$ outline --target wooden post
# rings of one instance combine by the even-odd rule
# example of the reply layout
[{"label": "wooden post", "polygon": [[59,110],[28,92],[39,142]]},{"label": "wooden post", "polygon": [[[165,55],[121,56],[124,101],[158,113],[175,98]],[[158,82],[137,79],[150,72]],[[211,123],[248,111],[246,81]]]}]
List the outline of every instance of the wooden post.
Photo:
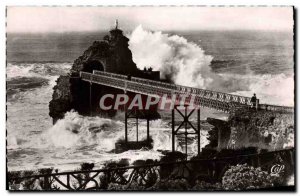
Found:
[{"label": "wooden post", "polygon": [[51,190],[50,177],[49,176],[45,176],[44,179],[44,188],[43,186],[44,190]]},{"label": "wooden post", "polygon": [[261,167],[260,159],[260,155],[258,155],[257,158],[257,167]]},{"label": "wooden post", "polygon": [[92,83],[90,82],[89,88],[90,86],[89,91],[89,104],[90,116],[92,116]]},{"label": "wooden post", "polygon": [[136,113],[136,137],[138,143],[138,120],[137,111]]},{"label": "wooden post", "polygon": [[149,128],[149,117],[147,115],[147,141],[149,142],[150,141]]},{"label": "wooden post", "polygon": [[200,122],[200,108],[198,108],[197,113],[197,119],[198,123],[197,121],[198,128],[197,126],[198,132],[198,155],[200,155],[201,147],[201,140],[200,142],[201,137]]},{"label": "wooden post", "polygon": [[176,151],[175,150],[175,121],[174,117],[175,119],[174,107],[172,110],[172,152]]},{"label": "wooden post", "polygon": [[259,99],[256,99],[256,110],[260,109],[259,108]]},{"label": "wooden post", "polygon": [[218,139],[217,150],[219,151],[221,148],[221,141],[222,143],[221,136],[221,129],[219,128],[217,128],[218,134]]},{"label": "wooden post", "polygon": [[187,158],[187,150],[188,152],[187,147],[188,147],[187,138],[188,134],[187,129],[187,123],[188,119],[187,112],[187,106],[185,106],[185,115],[184,119],[185,123],[185,142],[186,150],[185,148],[186,153],[185,151],[186,155],[186,160]]},{"label": "wooden post", "polygon": [[128,121],[127,120],[127,108],[125,108],[125,143],[129,142],[128,141],[127,130],[127,125]]},{"label": "wooden post", "polygon": [[[127,108],[126,102],[124,105],[125,119],[125,143],[129,142],[128,141],[128,135],[127,137],[128,133],[128,129],[127,131],[128,128],[127,126],[128,122],[127,116],[128,117],[127,111],[128,113]],[[126,90],[124,90],[124,94],[126,95]]]},{"label": "wooden post", "polygon": [[294,153],[291,149],[289,152],[291,160],[291,165],[294,166],[295,160],[294,159],[295,155],[294,157]]}]

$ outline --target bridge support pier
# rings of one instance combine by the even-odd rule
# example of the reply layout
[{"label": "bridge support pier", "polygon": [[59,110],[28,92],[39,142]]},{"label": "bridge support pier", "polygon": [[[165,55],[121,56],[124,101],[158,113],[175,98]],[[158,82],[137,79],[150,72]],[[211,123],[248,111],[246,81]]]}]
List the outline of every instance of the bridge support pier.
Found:
[{"label": "bridge support pier", "polygon": [[[185,152],[187,156],[188,138],[188,136],[191,135],[196,135],[197,137],[197,148],[198,154],[200,154],[201,148],[200,141],[201,137],[200,124],[200,110],[199,108],[188,111],[188,106],[190,105],[183,105],[185,106],[180,105],[176,105],[172,111],[172,150],[174,153],[175,149],[175,137],[180,135],[184,135],[185,139]],[[175,112],[177,111],[183,119],[180,124],[176,129],[175,126]],[[195,127],[189,119],[190,116],[196,111],[197,113],[197,126]],[[194,132],[189,132],[188,129],[188,125],[193,131]],[[178,106],[183,107],[185,108],[182,110],[178,108]],[[181,131],[180,131],[184,125],[184,130],[183,132]],[[184,111],[183,113],[181,112]]]},{"label": "bridge support pier", "polygon": [[[136,121],[136,142],[139,142],[139,114],[138,110],[135,109],[129,110],[126,109],[125,112],[125,142],[128,142],[128,119],[131,118],[135,119]],[[146,115],[147,127],[146,131],[147,135],[147,141],[150,141],[150,128],[149,123],[150,125],[150,119],[148,115]]]},{"label": "bridge support pier", "polygon": [[[146,115],[143,116],[146,118],[147,124],[146,132],[147,136],[145,140],[141,140],[139,137],[139,119],[142,112],[143,111],[135,110],[137,109],[127,110],[125,107],[125,140],[123,141],[118,141],[115,146],[116,146],[116,153],[123,152],[129,150],[137,150],[143,148],[141,147],[146,147],[150,149],[153,147],[152,144],[152,140],[150,137],[150,116],[146,114]],[[136,123],[136,141],[129,141],[128,136],[128,119],[135,119]]]},{"label": "bridge support pier", "polygon": [[92,82],[90,82],[89,85],[89,106],[90,116],[92,116]]}]

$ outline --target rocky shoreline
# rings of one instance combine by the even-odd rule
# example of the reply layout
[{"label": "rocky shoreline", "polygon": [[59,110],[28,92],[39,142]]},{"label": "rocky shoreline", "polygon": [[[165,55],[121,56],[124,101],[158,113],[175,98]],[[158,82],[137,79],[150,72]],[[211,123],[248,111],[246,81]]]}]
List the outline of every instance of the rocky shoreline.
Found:
[{"label": "rocky shoreline", "polygon": [[[229,116],[228,121],[224,121],[210,118],[207,119],[208,123],[209,123],[215,126],[210,133],[212,139],[214,138],[210,145],[212,147],[217,147],[217,149],[227,148],[228,149],[236,149],[248,147],[256,147],[262,149],[274,150],[278,150],[289,147],[294,147],[293,139],[294,133],[294,113],[282,113],[270,111],[250,109],[237,109],[239,110],[232,111]],[[216,144],[216,138],[219,138],[218,142]]]}]

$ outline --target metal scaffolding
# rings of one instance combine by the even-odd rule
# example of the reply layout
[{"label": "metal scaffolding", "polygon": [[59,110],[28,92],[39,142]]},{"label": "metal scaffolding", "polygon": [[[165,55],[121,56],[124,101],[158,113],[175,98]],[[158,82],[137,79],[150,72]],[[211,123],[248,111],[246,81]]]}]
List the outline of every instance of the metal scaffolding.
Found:
[{"label": "metal scaffolding", "polygon": [[[185,152],[187,156],[188,139],[188,135],[197,135],[197,139],[198,145],[197,144],[198,153],[199,155],[201,150],[200,141],[201,137],[200,132],[201,134],[200,127],[200,110],[199,108],[188,111],[188,109],[189,105],[185,105],[181,106],[180,105],[176,105],[172,111],[172,150],[174,153],[175,149],[175,137],[179,135],[184,135],[185,137]],[[180,122],[180,124],[176,129],[175,126],[175,112],[177,111],[183,119],[184,120]],[[195,127],[189,119],[191,116],[196,110],[197,114],[197,128]],[[188,131],[188,125],[190,125],[190,126],[193,131],[193,132]],[[179,106],[184,107],[183,111],[185,112],[180,111]],[[181,132],[182,128],[184,125],[184,132]]]}]

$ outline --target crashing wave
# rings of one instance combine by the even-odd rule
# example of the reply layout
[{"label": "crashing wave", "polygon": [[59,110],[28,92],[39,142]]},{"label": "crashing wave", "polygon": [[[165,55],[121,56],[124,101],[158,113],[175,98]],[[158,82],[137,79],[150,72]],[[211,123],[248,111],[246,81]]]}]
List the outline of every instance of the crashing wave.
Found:
[{"label": "crashing wave", "polygon": [[200,45],[189,41],[185,38],[177,35],[170,35],[160,32],[152,32],[145,30],[142,26],[138,26],[132,33],[130,36],[129,46],[132,51],[134,60],[140,69],[151,66],[155,70],[160,70],[162,79],[166,78],[171,79],[177,84],[231,93],[247,96],[252,96],[254,92],[258,95],[260,100],[265,103],[292,106],[294,105],[294,80],[293,75],[289,76],[282,74],[273,75],[269,74],[255,74],[249,67],[246,71],[246,74],[218,73],[213,72],[211,65],[213,58],[212,56],[205,54],[205,52]]}]

